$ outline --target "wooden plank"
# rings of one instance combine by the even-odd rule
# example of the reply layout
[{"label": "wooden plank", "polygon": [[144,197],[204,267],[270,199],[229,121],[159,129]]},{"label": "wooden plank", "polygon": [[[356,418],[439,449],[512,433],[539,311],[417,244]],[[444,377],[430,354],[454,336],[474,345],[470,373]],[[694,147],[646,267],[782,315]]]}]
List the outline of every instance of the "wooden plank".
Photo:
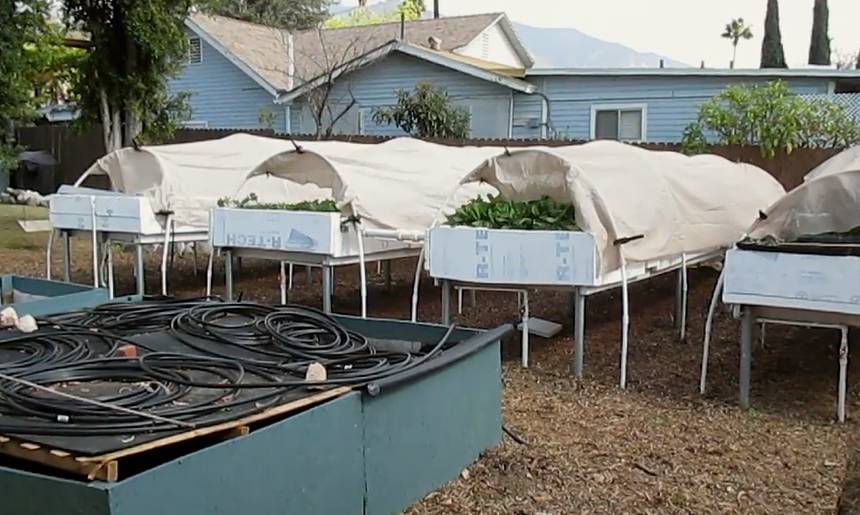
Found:
[{"label": "wooden plank", "polygon": [[[62,455],[55,452],[57,450],[49,450],[30,442],[24,442],[3,435],[0,439],[0,454],[36,463],[73,474],[87,476],[96,468],[90,463],[77,462],[71,454]],[[97,474],[93,478],[102,479],[101,475]]]},{"label": "wooden plank", "polygon": [[351,387],[338,387],[271,408],[262,412],[235,420],[180,433],[110,453],[96,456],[79,456],[74,459],[80,463],[102,463],[137,454],[162,447],[217,433],[234,429],[241,426],[246,426],[295,411],[342,395],[351,391]]}]

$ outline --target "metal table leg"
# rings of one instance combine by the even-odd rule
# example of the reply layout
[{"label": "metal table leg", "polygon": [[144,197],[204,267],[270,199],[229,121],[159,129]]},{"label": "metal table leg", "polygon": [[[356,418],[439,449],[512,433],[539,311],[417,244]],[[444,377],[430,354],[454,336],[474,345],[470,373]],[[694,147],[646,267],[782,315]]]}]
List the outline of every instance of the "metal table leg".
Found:
[{"label": "metal table leg", "polygon": [[71,282],[71,254],[70,239],[68,231],[63,231],[62,235],[63,243],[62,241],[63,249],[63,274],[65,282]]},{"label": "metal table leg", "polygon": [[113,299],[115,295],[114,286],[114,274],[113,259],[112,244],[109,239],[106,246],[106,257],[107,277],[107,281],[108,293],[109,299]]},{"label": "metal table leg", "polygon": [[139,242],[135,246],[135,264],[136,278],[137,294],[141,296],[145,294],[144,269],[144,262],[143,247]]},{"label": "metal table leg", "polygon": [[442,324],[447,326],[451,324],[450,301],[451,286],[449,280],[443,280],[441,285],[442,289]]},{"label": "metal table leg", "polygon": [[529,365],[529,305],[528,294],[527,290],[522,292],[523,297],[522,318],[522,347],[521,352],[522,366],[527,369]]},{"label": "metal table leg", "polygon": [[231,250],[225,250],[225,297],[228,302],[233,302],[233,258]]},{"label": "metal table leg", "polygon": [[324,313],[331,314],[331,299],[332,287],[331,283],[332,277],[330,271],[330,267],[323,265],[321,274],[322,282],[323,309]]},{"label": "metal table leg", "polygon": [[739,381],[739,403],[741,408],[745,410],[750,407],[750,382],[751,360],[751,349],[754,320],[752,311],[749,307],[743,308],[741,327],[740,358]]},{"label": "metal table leg", "polygon": [[284,261],[280,261],[280,298],[281,304],[287,304],[287,290],[286,269],[286,265]]},{"label": "metal table leg", "polygon": [[585,307],[586,297],[578,288],[574,290],[574,338],[575,342],[574,357],[574,373],[576,377],[581,379],[583,377],[584,359],[585,316]]},{"label": "metal table leg", "polygon": [[848,328],[844,326],[841,330],[841,339],[839,353],[839,372],[838,395],[838,400],[837,413],[839,422],[844,422],[846,415],[846,381],[849,349],[848,344]]},{"label": "metal table leg", "polygon": [[386,289],[390,289],[391,285],[391,260],[386,260],[382,262],[382,270],[384,277],[384,284]]}]

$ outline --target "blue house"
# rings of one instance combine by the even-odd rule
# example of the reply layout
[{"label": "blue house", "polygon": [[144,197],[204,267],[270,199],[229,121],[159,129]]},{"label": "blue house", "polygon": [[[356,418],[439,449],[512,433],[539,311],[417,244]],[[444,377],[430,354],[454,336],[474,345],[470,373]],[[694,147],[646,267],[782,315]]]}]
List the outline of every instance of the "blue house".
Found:
[{"label": "blue house", "polygon": [[[631,141],[675,142],[680,139],[684,128],[697,117],[699,105],[729,85],[759,83],[780,79],[799,95],[826,95],[854,102],[860,89],[860,72],[823,69],[779,70],[728,70],[687,68],[623,69],[535,69],[533,60],[503,13],[496,13],[347,28],[290,32],[218,16],[195,14],[186,21],[190,45],[189,60],[179,76],[170,82],[171,91],[190,91],[193,114],[188,126],[218,128],[270,128],[283,133],[310,133],[321,132],[392,135],[401,134],[397,128],[372,122],[373,109],[394,104],[397,89],[410,90],[423,80],[446,89],[453,102],[471,113],[471,136],[487,138],[531,138],[564,137],[580,139],[608,138]],[[860,112],[860,101],[853,106]]]}]

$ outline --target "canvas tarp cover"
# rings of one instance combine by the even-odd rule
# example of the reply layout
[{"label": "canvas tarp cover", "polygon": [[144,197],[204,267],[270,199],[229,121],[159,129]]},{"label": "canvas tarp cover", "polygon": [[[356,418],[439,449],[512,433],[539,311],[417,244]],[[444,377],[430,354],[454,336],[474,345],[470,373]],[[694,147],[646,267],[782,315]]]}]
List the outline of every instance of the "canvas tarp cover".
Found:
[{"label": "canvas tarp cover", "polygon": [[271,156],[294,148],[293,142],[286,140],[242,134],[235,134],[223,138],[198,142],[120,149],[97,160],[86,173],[108,175],[113,190],[128,194],[140,194],[148,196],[155,213],[171,211],[178,227],[208,228],[209,210],[217,206],[217,201],[224,197],[240,199],[250,192],[256,192],[262,202],[292,202],[327,197],[328,193],[312,185],[301,186],[278,179],[262,176],[246,183],[247,173]]},{"label": "canvas tarp cover", "polygon": [[801,236],[815,235],[830,232],[841,233],[860,227],[860,168],[839,173],[829,173],[805,182],[788,193],[777,201],[765,211],[766,218],[759,218],[749,230],[749,237],[756,239],[771,237],[781,241],[792,241]]},{"label": "canvas tarp cover", "polygon": [[667,257],[704,252],[732,245],[746,230],[759,213],[786,192],[768,172],[751,165],[734,163],[713,155],[689,157],[679,153],[647,150],[617,142],[599,141],[582,145],[555,147],[535,147],[507,152],[488,159],[465,178],[464,182],[484,181],[497,188],[504,197],[514,200],[533,200],[545,195],[558,201],[574,204],[578,226],[596,238],[601,273],[618,268],[621,260],[615,242],[620,239],[643,236],[623,245],[624,256],[627,261],[647,262]]},{"label": "canvas tarp cover", "polygon": [[860,170],[860,145],[847,149],[832,157],[811,171],[804,177],[804,181],[809,181],[826,175],[830,175],[847,171]]},{"label": "canvas tarp cover", "polygon": [[251,176],[266,174],[281,177],[300,184],[312,184],[330,190],[344,214],[357,214],[366,228],[408,231],[424,231],[439,220],[445,206],[452,206],[482,192],[489,193],[491,189],[475,185],[464,189],[458,187],[460,179],[482,161],[502,151],[497,147],[457,147],[440,145],[409,138],[399,138],[372,145],[327,141],[300,142],[301,150],[292,149],[274,156],[260,164]]}]

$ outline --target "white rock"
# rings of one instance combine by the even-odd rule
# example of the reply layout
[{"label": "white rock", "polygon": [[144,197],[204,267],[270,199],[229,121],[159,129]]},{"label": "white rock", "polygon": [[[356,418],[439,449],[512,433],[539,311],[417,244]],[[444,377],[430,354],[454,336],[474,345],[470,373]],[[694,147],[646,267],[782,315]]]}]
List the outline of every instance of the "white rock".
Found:
[{"label": "white rock", "polygon": [[39,329],[35,318],[31,315],[25,315],[20,317],[15,324],[15,327],[20,331],[24,333],[30,333],[34,332]]},{"label": "white rock", "polygon": [[0,311],[0,327],[11,327],[15,325],[18,321],[18,316],[14,308],[10,306]]},{"label": "white rock", "polygon": [[327,377],[327,373],[325,367],[321,364],[317,362],[309,364],[306,374],[306,381],[311,382],[318,382],[325,381]]}]

